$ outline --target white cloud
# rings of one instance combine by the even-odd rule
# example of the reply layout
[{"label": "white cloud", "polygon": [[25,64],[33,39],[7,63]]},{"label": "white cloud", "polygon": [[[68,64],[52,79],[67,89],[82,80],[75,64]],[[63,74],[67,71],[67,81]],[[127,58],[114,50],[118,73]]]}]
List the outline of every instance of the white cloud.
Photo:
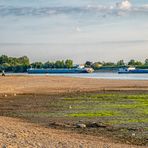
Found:
[{"label": "white cloud", "polygon": [[122,2],[116,3],[116,7],[119,9],[123,10],[127,10],[131,9],[132,5],[130,1],[128,0],[123,0]]},{"label": "white cloud", "polygon": [[[84,16],[89,16],[93,14],[100,16],[108,16],[106,15],[113,16],[126,16],[126,14],[137,14],[139,13],[148,14],[148,4],[142,5],[134,5],[134,3],[132,4],[130,0],[120,0],[120,2],[116,3],[116,2],[111,5],[102,5],[98,4],[94,5],[89,4],[86,6],[45,6],[38,7],[32,6],[25,7],[21,6],[14,6],[0,5],[0,17],[15,16],[19,17],[26,16],[34,16],[32,17],[41,16],[49,16],[64,15],[68,16],[71,15],[72,17],[75,16],[75,18],[81,16],[79,17],[87,18]],[[78,27],[76,27],[75,31],[76,29],[79,33],[81,29]]]}]

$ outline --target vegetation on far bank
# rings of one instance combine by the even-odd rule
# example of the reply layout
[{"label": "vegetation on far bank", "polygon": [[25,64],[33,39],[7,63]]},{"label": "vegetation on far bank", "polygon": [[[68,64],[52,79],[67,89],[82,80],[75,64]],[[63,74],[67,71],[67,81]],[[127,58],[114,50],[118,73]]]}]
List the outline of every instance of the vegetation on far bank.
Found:
[{"label": "vegetation on far bank", "polygon": [[13,57],[9,57],[5,55],[1,55],[3,56],[0,56],[0,71],[5,70],[3,71],[10,72],[27,72],[27,69],[30,68],[46,68],[44,69],[49,68],[72,68],[73,66],[73,61],[69,59],[65,60],[66,61],[62,60],[61,61],[59,60],[55,62],[50,62],[48,61],[44,63],[40,62],[36,62],[30,63],[30,59],[26,56],[20,57],[19,58]]},{"label": "vegetation on far bank", "polygon": [[[0,71],[5,70],[3,71],[10,72],[27,72],[27,69],[32,67],[33,68],[46,68],[44,69],[51,68],[72,68],[77,67],[73,64],[73,60],[69,59],[65,60],[59,60],[54,62],[48,61],[44,63],[39,61],[31,63],[28,57],[27,56],[17,57],[19,58],[13,57],[8,57],[7,55],[4,55],[0,56]],[[137,68],[141,68],[144,69],[148,68],[148,60],[147,58],[144,62],[133,60],[135,59],[131,59],[129,62],[125,63],[124,60],[120,60],[117,62],[116,63],[112,62],[96,62],[86,61],[84,64],[85,67],[93,68],[95,70],[116,70],[121,67],[124,67],[133,66]]]}]

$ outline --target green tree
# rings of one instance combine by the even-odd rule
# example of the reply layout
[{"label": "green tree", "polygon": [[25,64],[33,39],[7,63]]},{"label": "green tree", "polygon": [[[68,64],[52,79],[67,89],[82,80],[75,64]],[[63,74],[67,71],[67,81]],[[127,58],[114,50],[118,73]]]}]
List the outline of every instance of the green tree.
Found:
[{"label": "green tree", "polygon": [[133,59],[129,61],[128,64],[130,66],[139,66],[143,65],[143,63],[139,61],[136,61]]},{"label": "green tree", "polygon": [[64,68],[64,61],[63,60],[61,61],[59,60],[55,62],[55,68]]},{"label": "green tree", "polygon": [[142,62],[138,61],[136,61],[135,64],[137,66],[142,66],[144,64]]},{"label": "green tree", "polygon": [[73,61],[69,59],[68,58],[65,62],[65,67],[68,68],[72,68],[73,66]]},{"label": "green tree", "polygon": [[124,60],[120,60],[117,62],[117,66],[125,66]]},{"label": "green tree", "polygon": [[145,60],[145,65],[148,65],[148,59]]},{"label": "green tree", "polygon": [[54,68],[55,66],[54,62],[49,62],[49,61],[45,63],[44,62],[43,68],[47,69],[48,68]]},{"label": "green tree", "polygon": [[133,59],[131,59],[128,63],[129,66],[131,66],[135,65],[135,60]]},{"label": "green tree", "polygon": [[8,62],[11,66],[13,66],[17,64],[17,59],[12,57],[9,57]]},{"label": "green tree", "polygon": [[8,63],[8,56],[4,55],[3,55],[1,56],[0,57],[0,64],[7,63]]},{"label": "green tree", "polygon": [[31,64],[31,67],[34,68],[43,68],[43,63],[41,62],[35,62]]},{"label": "green tree", "polygon": [[29,65],[30,64],[29,59],[27,56],[23,56],[23,57],[18,58],[18,63],[24,65]]},{"label": "green tree", "polygon": [[109,66],[110,67],[115,66],[115,63],[111,62],[105,62],[104,61],[103,66]]}]

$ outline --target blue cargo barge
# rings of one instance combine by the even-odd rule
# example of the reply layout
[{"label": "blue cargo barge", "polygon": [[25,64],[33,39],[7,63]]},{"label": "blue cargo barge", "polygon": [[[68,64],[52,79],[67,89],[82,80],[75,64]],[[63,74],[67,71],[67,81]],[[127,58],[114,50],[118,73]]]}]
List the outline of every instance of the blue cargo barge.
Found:
[{"label": "blue cargo barge", "polygon": [[57,69],[58,68],[52,69],[37,69],[31,68],[27,70],[28,74],[41,74],[56,73],[92,73],[94,70],[91,68],[75,68],[67,69],[69,68]]},{"label": "blue cargo barge", "polygon": [[148,75],[148,69],[143,69],[129,68],[120,68],[118,72],[120,74],[131,74],[129,73],[134,74],[134,73],[137,74],[139,73],[140,74],[146,74],[147,73]]}]

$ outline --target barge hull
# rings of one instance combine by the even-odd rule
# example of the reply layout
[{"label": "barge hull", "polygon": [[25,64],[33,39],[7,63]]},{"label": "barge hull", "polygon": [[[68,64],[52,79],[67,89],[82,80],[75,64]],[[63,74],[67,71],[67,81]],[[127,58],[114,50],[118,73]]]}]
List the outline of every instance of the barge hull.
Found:
[{"label": "barge hull", "polygon": [[145,69],[135,69],[137,70],[132,70],[124,71],[120,71],[117,73],[122,74],[148,74],[148,69],[143,70]]},{"label": "barge hull", "polygon": [[52,74],[56,73],[56,74],[60,73],[64,73],[62,74],[67,73],[88,73],[90,72],[86,69],[29,69],[26,71],[30,74]]}]

